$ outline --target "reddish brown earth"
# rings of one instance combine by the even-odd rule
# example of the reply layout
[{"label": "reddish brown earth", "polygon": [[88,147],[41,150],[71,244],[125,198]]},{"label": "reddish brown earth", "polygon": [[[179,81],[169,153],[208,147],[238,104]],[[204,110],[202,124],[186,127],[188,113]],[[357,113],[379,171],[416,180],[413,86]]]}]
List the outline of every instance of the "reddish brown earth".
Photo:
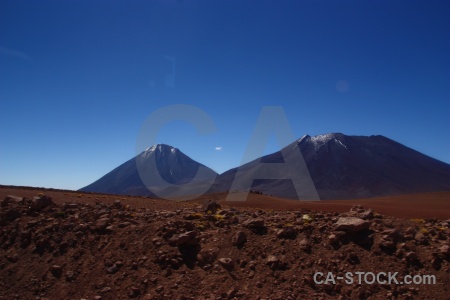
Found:
[{"label": "reddish brown earth", "polygon": [[396,196],[380,197],[364,199],[342,200],[304,201],[292,200],[272,197],[264,195],[260,195],[250,194],[246,201],[242,202],[226,201],[227,196],[223,194],[212,196],[217,200],[226,205],[237,207],[253,207],[269,209],[284,210],[306,209],[327,211],[330,212],[345,212],[355,205],[362,205],[365,207],[370,208],[382,214],[399,218],[431,218],[446,219],[450,218],[450,192],[437,192],[433,193],[428,193]]},{"label": "reddish brown earth", "polygon": [[[25,188],[0,187],[0,299],[293,299],[450,299],[450,229],[448,193],[441,193],[346,201],[301,202],[251,194],[247,202],[225,202],[226,195],[220,194],[203,197],[194,201],[175,201]],[[434,275],[436,284],[346,284],[342,279],[333,284],[315,284],[313,278],[314,272],[332,272],[337,276],[356,271],[373,272],[398,272],[397,280],[401,281],[405,275]],[[202,204],[209,199],[215,199],[223,206]]]}]

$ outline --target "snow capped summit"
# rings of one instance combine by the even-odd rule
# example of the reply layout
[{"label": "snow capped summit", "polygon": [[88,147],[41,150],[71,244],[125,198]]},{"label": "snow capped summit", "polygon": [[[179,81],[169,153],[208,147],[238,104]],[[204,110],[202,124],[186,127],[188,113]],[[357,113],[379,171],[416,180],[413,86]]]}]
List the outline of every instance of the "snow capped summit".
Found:
[{"label": "snow capped summit", "polygon": [[159,152],[168,152],[175,153],[180,150],[177,150],[179,149],[172,146],[164,144],[156,144],[152,146],[145,149],[143,152],[146,153],[158,151]]},{"label": "snow capped summit", "polygon": [[329,133],[327,134],[323,134],[314,136],[309,138],[313,145],[315,150],[316,151],[320,150],[323,146],[327,145],[329,142],[333,142],[347,150],[349,150],[349,149],[345,143],[345,135],[344,135],[340,133]]},{"label": "snow capped summit", "polygon": [[330,133],[328,134],[317,135],[312,137],[311,136],[311,141],[316,144],[323,144],[334,138],[334,134]]}]

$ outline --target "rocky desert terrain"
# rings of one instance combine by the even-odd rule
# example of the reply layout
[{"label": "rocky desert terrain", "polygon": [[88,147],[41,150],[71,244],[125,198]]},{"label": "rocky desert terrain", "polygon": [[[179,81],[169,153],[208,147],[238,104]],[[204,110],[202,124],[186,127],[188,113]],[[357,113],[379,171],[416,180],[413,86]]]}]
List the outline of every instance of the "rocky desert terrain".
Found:
[{"label": "rocky desert terrain", "polygon": [[[301,203],[252,194],[245,203],[224,202],[225,195],[211,195],[190,201],[176,201],[26,188],[0,187],[0,299],[348,299],[450,299],[450,217],[448,213],[448,194],[430,195],[429,207],[442,207],[442,209],[423,209],[423,216],[412,207],[427,207],[427,203],[412,195],[410,208],[403,203],[405,215],[394,205],[393,214],[389,214],[387,199],[312,203]],[[357,283],[357,272],[398,272],[397,283]],[[342,277],[348,272],[355,274],[353,284],[342,280],[320,284],[313,281],[316,272],[329,273]],[[437,281],[433,284],[400,284],[407,275],[433,275]],[[399,204],[407,200],[397,199]]]}]

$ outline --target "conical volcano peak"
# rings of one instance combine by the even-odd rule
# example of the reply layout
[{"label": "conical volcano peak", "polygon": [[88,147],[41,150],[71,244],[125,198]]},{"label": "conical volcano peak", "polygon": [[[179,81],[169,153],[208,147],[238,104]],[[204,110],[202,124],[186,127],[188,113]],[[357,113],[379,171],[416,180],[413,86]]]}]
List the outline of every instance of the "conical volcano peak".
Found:
[{"label": "conical volcano peak", "polygon": [[179,149],[172,146],[165,144],[156,144],[150,147],[146,148],[144,152],[156,152],[154,151],[161,152],[169,152],[169,151],[173,153],[180,150],[177,150]]},{"label": "conical volcano peak", "polygon": [[[213,170],[192,159],[186,155],[177,148],[164,144],[155,144],[111,171],[93,183],[83,188],[82,191],[88,191],[117,194],[154,195],[158,192],[163,192],[170,185],[183,185],[190,182],[194,179],[199,182],[207,180],[212,180],[218,175]],[[193,190],[180,190],[187,193],[194,191]],[[198,174],[200,167],[202,167],[202,171]],[[144,183],[143,178],[147,181]]]}]

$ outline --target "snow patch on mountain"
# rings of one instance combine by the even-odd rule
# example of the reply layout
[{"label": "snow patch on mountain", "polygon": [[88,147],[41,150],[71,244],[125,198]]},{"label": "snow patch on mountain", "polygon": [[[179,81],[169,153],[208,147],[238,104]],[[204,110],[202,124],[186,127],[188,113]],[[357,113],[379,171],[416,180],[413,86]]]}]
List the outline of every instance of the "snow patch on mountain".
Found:
[{"label": "snow patch on mountain", "polygon": [[339,137],[341,136],[341,134],[329,133],[327,134],[317,135],[310,138],[310,139],[314,146],[315,151],[317,151],[323,146],[328,143],[328,142],[333,141],[347,150],[349,150],[347,146],[343,144]]}]

